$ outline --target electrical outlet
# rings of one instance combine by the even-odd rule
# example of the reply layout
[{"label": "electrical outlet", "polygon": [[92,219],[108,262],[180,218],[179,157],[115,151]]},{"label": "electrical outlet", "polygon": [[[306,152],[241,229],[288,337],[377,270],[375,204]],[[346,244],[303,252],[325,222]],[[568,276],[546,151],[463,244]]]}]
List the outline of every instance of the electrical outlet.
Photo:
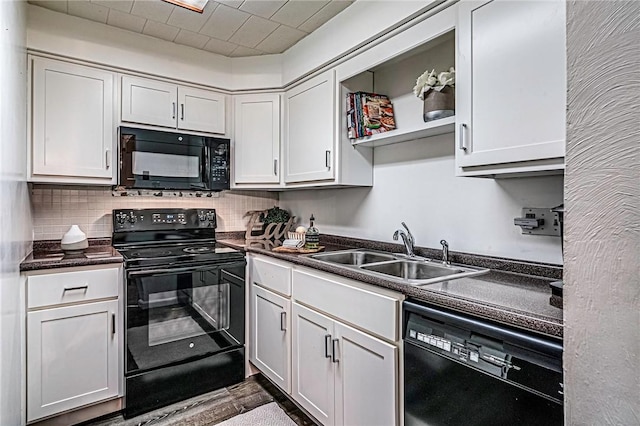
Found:
[{"label": "electrical outlet", "polygon": [[539,225],[531,228],[521,226],[522,234],[554,236],[561,237],[561,231],[559,213],[553,212],[548,208],[523,208],[521,218],[534,220],[538,221]]}]

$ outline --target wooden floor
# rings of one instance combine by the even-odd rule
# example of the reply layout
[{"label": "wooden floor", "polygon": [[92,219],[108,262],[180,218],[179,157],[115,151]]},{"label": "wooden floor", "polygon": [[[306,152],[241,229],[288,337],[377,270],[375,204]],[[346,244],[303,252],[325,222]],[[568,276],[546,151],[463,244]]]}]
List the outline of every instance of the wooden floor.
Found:
[{"label": "wooden floor", "polygon": [[315,422],[306,415],[284,394],[263,376],[259,374],[249,378],[242,383],[202,395],[126,420],[120,414],[108,416],[81,424],[85,426],[114,426],[118,425],[127,426],[149,425],[158,426],[182,425],[187,426],[207,426],[214,425],[235,416],[267,403],[275,401],[298,426],[316,426]]}]

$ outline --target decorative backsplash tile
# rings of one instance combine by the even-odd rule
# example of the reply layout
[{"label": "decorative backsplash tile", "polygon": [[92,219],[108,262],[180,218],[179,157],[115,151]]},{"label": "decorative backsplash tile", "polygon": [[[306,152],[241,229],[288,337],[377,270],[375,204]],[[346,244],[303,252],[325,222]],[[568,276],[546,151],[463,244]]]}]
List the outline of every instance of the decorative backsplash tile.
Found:
[{"label": "decorative backsplash tile", "polygon": [[123,196],[113,195],[110,188],[40,185],[34,184],[31,189],[31,202],[34,227],[34,240],[60,239],[72,224],[77,224],[90,238],[103,237],[110,237],[112,232],[112,210],[125,208],[215,208],[218,218],[218,231],[245,231],[249,217],[243,217],[247,211],[271,208],[278,203],[278,194],[262,191],[223,191],[216,197],[183,197]]}]

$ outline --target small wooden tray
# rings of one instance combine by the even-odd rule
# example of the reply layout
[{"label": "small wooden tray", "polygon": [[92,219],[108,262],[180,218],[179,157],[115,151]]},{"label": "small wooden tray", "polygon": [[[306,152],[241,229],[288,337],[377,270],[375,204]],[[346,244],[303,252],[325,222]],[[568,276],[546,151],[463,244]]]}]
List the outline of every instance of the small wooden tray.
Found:
[{"label": "small wooden tray", "polygon": [[288,253],[307,254],[316,253],[324,250],[326,248],[323,246],[318,246],[320,247],[314,249],[298,248],[293,248],[280,246],[272,249],[272,251],[277,252]]}]

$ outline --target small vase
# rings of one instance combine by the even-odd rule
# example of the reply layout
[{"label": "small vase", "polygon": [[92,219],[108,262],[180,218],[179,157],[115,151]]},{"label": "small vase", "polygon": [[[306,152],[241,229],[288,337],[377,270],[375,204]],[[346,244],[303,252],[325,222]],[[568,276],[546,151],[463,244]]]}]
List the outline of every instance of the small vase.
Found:
[{"label": "small vase", "polygon": [[453,87],[449,86],[445,86],[441,91],[432,90],[432,89],[424,93],[423,116],[423,120],[427,122],[455,115],[455,91]]}]

